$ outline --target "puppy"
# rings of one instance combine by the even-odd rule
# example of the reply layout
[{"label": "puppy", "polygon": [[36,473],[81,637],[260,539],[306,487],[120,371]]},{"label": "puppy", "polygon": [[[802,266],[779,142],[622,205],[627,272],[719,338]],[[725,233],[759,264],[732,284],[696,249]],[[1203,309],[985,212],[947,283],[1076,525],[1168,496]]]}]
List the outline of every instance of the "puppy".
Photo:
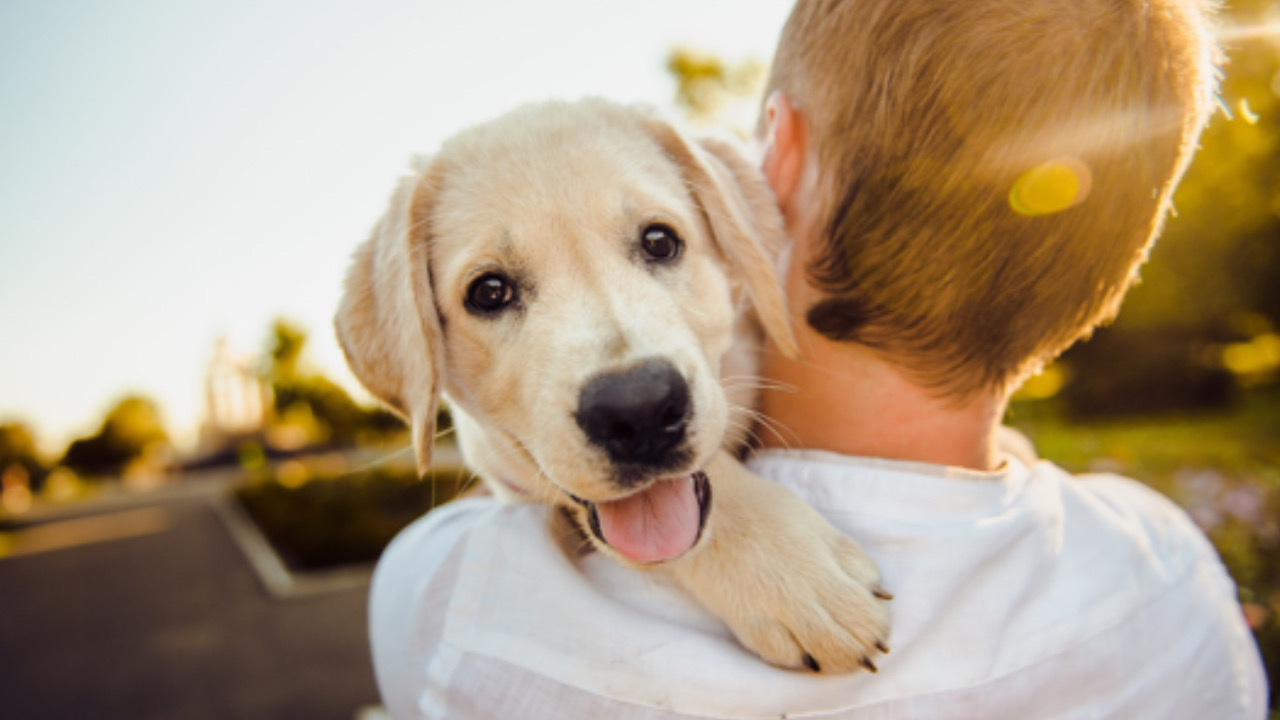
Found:
[{"label": "puppy", "polygon": [[455,136],[432,158],[419,158],[395,191],[385,215],[356,254],[336,320],[338,336],[356,377],[410,423],[420,471],[429,466],[438,401],[447,396],[465,459],[500,497],[559,505],[599,550],[626,564],[668,572],[726,623],[745,646],[777,666],[836,672],[875,667],[871,659],[884,650],[889,623],[877,569],[861,549],[790,492],[745,470],[727,450],[741,445],[747,428],[762,331],[787,353],[795,350],[772,260],[786,239],[780,216],[764,181],[728,144],[710,140],[694,142],[645,110],[592,101],[531,105]]}]

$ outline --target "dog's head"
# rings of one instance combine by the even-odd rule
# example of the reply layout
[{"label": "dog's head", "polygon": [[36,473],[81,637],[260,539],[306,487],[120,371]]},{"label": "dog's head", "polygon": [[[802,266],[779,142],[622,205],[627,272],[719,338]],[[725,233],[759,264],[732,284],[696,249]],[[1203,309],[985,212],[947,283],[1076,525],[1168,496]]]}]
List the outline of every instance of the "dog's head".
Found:
[{"label": "dog's head", "polygon": [[566,500],[596,537],[634,561],[661,560],[695,542],[706,510],[705,478],[694,478],[724,439],[730,413],[719,376],[721,361],[731,344],[738,303],[749,299],[764,328],[784,351],[794,348],[772,258],[784,240],[780,216],[763,181],[728,145],[707,141],[692,143],[666,123],[644,112],[598,101],[530,106],[458,135],[401,182],[375,232],[357,252],[337,319],[338,336],[358,379],[410,422],[420,470],[429,465],[437,403],[443,390],[473,428],[493,437],[494,467],[519,468],[513,481],[534,497]]}]

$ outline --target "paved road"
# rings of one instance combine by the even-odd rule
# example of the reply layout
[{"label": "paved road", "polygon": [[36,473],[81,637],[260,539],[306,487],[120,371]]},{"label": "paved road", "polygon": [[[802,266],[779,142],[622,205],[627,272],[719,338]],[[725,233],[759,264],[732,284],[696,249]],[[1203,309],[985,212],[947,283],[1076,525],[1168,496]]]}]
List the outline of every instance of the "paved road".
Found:
[{"label": "paved road", "polygon": [[366,588],[360,587],[294,598],[273,599],[264,591],[208,499],[191,499],[36,526],[23,531],[36,553],[0,559],[0,717],[31,719],[78,718],[145,720],[264,719],[351,720],[359,707],[377,702],[365,632]]}]

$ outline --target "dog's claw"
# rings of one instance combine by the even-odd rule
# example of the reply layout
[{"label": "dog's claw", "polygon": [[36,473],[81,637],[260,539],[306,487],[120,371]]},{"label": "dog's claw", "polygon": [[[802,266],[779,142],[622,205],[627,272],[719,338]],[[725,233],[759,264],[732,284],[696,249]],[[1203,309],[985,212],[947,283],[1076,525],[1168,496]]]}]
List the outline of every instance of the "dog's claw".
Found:
[{"label": "dog's claw", "polygon": [[890,649],[881,641],[875,641],[875,647],[883,654],[890,654]]},{"label": "dog's claw", "polygon": [[894,599],[894,595],[881,587],[872,588],[872,593],[876,598],[887,601],[890,601]]},{"label": "dog's claw", "polygon": [[860,665],[872,673],[878,673],[878,669],[876,665],[868,658],[864,656],[860,661]]},{"label": "dog's claw", "polygon": [[802,662],[808,669],[816,673],[821,672],[819,664],[808,652],[803,654]]}]

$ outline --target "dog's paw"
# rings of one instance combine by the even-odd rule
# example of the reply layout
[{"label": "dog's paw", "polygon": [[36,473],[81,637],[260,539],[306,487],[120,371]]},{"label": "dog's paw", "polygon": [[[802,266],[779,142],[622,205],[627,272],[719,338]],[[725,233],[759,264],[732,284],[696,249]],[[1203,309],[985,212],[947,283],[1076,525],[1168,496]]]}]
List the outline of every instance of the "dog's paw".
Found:
[{"label": "dog's paw", "polygon": [[876,672],[879,656],[887,653],[890,624],[888,602],[893,597],[881,586],[878,568],[859,545],[832,527],[823,517],[787,489],[750,473],[736,463],[712,469],[713,495],[709,538],[694,552],[671,565],[670,570],[709,609],[723,619],[741,643],[771,664],[790,669],[843,674],[861,669]]},{"label": "dog's paw", "polygon": [[[888,652],[890,621],[888,602],[893,597],[881,587],[877,567],[856,543],[832,530],[833,538],[792,538],[804,552],[787,553],[780,573],[775,567],[776,559],[762,557],[757,561],[767,566],[759,570],[771,588],[750,591],[732,599],[722,616],[741,643],[771,664],[791,669],[844,674],[861,669],[876,673],[879,656]],[[765,547],[756,550],[770,555]]]}]

